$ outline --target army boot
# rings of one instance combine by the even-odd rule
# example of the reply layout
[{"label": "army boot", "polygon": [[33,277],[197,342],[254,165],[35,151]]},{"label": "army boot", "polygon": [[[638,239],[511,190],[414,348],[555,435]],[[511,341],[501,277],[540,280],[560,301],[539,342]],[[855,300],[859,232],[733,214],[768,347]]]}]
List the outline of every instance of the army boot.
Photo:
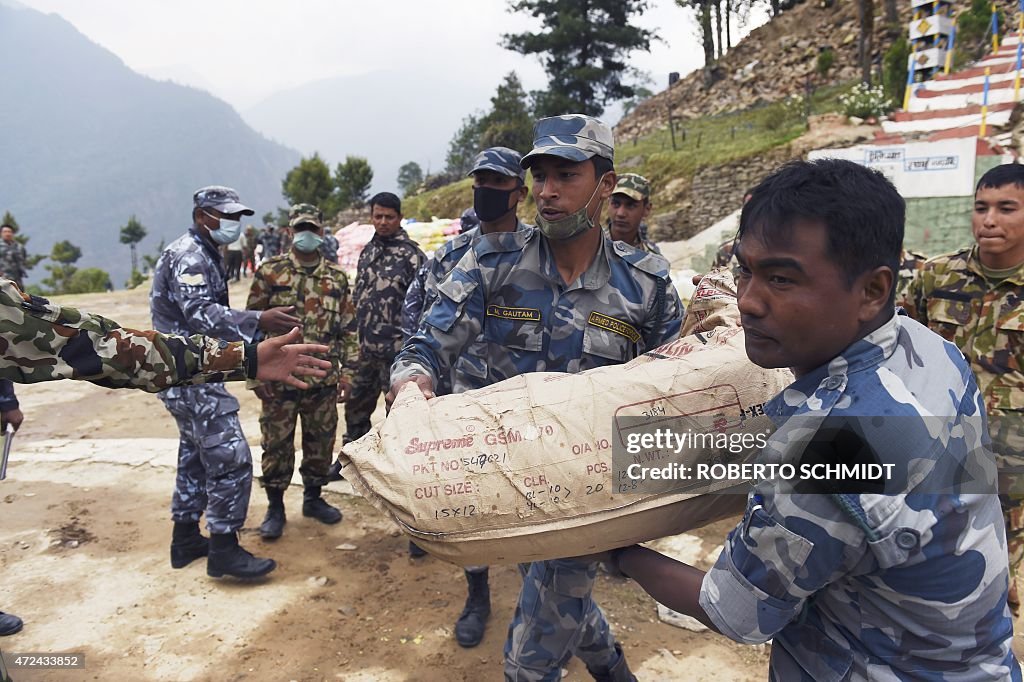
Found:
[{"label": "army boot", "polygon": [[226,575],[238,578],[254,578],[263,576],[276,569],[276,562],[271,559],[256,557],[238,545],[237,533],[232,532],[225,534],[211,534],[207,570],[207,574],[212,577],[218,578]]},{"label": "army boot", "polygon": [[483,571],[465,572],[468,585],[468,595],[464,609],[455,625],[455,634],[458,644],[465,648],[476,647],[482,640],[485,629],[485,625],[490,615],[490,599],[488,577],[488,571],[485,567]]},{"label": "army boot", "polygon": [[22,620],[18,617],[12,614],[0,612],[0,636],[6,636],[15,634],[22,630],[23,624]]},{"label": "army boot", "polygon": [[618,654],[618,660],[610,667],[606,673],[600,674],[596,673],[588,667],[588,671],[597,682],[637,682],[637,678],[630,671],[620,644],[616,641],[615,649]]},{"label": "army boot", "polygon": [[341,521],[343,516],[341,511],[331,505],[324,500],[321,495],[321,486],[313,486],[307,485],[304,489],[303,516],[313,518],[327,525],[335,524]]},{"label": "army boot", "polygon": [[209,547],[209,542],[207,538],[201,535],[198,522],[175,522],[170,550],[171,567],[175,569],[183,568],[195,560],[208,555]]},{"label": "army boot", "polygon": [[273,540],[280,538],[282,534],[286,521],[285,509],[283,501],[284,489],[265,488],[269,503],[265,517],[259,529],[260,536],[264,539]]}]

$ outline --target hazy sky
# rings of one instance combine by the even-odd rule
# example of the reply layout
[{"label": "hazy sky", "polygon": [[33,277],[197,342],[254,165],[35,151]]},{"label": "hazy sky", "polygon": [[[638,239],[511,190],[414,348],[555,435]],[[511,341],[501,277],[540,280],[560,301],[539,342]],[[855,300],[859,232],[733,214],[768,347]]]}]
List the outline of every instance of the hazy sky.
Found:
[{"label": "hazy sky", "polygon": [[[502,74],[516,69],[527,90],[541,88],[547,82],[537,60],[515,54],[500,47],[500,34],[539,28],[539,21],[527,16],[509,14],[504,0],[164,0],[18,0],[33,9],[60,14],[93,41],[112,51],[134,70],[207,89],[242,111],[274,92],[326,77],[359,74],[414,65],[437,70],[439,98],[465,78],[481,78],[496,83]],[[650,54],[634,53],[633,64],[653,76],[655,92],[665,87],[669,71],[687,72],[702,65],[702,56],[691,12],[679,8],[673,0],[652,0],[651,7],[637,23],[657,30],[665,42],[654,43]],[[356,95],[375,98],[402,96],[385,91]],[[764,22],[764,15],[753,16],[750,28]]]}]

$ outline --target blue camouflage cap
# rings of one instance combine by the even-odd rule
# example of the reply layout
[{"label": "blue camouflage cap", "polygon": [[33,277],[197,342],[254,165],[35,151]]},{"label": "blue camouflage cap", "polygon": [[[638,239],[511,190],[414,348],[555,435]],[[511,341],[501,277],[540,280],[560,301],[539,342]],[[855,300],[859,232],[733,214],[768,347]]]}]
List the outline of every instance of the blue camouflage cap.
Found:
[{"label": "blue camouflage cap", "polygon": [[194,206],[198,208],[212,208],[224,214],[232,214],[241,213],[249,216],[254,215],[254,210],[240,203],[238,194],[234,189],[222,186],[208,186],[196,190],[193,196]]},{"label": "blue camouflage cap", "polygon": [[507,147],[492,147],[479,152],[474,159],[472,170],[466,175],[470,175],[481,170],[490,170],[503,175],[517,177],[525,183],[525,171],[521,164],[522,157],[520,153]]},{"label": "blue camouflage cap", "polygon": [[561,157],[576,162],[582,162],[596,155],[614,162],[614,139],[610,128],[600,120],[583,114],[571,114],[540,119],[535,125],[533,148],[521,161],[522,168],[529,168],[533,158],[543,155],[551,155]]}]

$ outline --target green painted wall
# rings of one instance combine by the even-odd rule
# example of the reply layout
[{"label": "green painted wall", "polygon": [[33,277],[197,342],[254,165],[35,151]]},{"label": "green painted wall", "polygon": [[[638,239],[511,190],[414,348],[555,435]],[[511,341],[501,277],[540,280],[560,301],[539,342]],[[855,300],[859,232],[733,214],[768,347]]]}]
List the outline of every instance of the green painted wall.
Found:
[{"label": "green painted wall", "polygon": [[[960,197],[907,199],[906,229],[904,242],[906,247],[930,257],[958,250],[973,243],[971,231],[971,215],[973,207],[973,196]],[[986,172],[1001,162],[1002,156],[978,156],[976,162],[975,183]]]}]

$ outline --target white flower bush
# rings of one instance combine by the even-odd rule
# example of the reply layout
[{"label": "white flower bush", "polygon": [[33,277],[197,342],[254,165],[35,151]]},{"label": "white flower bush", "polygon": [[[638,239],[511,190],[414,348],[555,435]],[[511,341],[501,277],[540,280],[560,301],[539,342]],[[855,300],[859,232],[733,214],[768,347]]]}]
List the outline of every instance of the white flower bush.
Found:
[{"label": "white flower bush", "polygon": [[893,109],[893,102],[885,96],[882,86],[870,86],[864,83],[859,83],[847,94],[839,97],[839,101],[845,115],[861,118],[876,117],[884,115]]}]

